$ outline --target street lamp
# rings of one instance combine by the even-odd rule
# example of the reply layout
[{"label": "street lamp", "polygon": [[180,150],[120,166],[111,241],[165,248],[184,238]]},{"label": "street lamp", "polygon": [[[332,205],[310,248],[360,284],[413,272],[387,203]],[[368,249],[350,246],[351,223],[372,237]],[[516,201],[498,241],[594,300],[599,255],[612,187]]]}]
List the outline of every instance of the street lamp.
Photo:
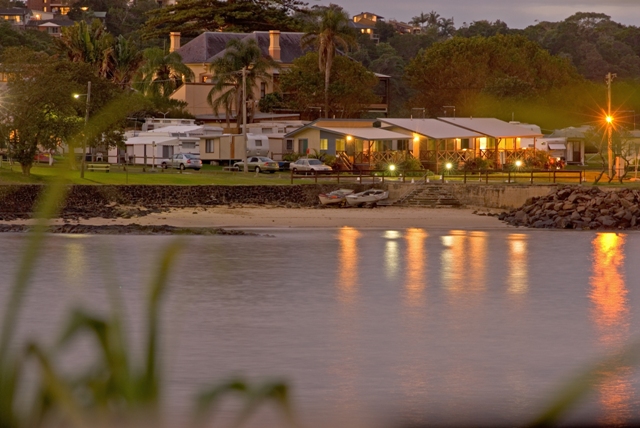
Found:
[{"label": "street lamp", "polygon": [[78,99],[82,96],[86,96],[85,121],[85,137],[83,140],[82,148],[81,171],[81,178],[84,178],[85,165],[86,157],[86,144],[88,136],[87,134],[88,130],[89,113],[90,109],[91,85],[91,81],[87,81],[87,94],[75,94],[74,98]]}]

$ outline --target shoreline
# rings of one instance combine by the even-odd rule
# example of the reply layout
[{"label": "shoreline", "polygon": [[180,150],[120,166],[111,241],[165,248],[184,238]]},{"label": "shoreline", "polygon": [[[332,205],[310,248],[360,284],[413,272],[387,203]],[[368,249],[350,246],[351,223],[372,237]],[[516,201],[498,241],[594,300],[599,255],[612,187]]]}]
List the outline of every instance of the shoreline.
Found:
[{"label": "shoreline", "polygon": [[[178,229],[165,233],[215,234],[231,234],[234,230],[267,229],[310,229],[347,227],[366,228],[444,228],[466,230],[506,229],[512,227],[493,216],[481,213],[496,213],[503,210],[491,210],[480,208],[439,208],[401,207],[351,208],[347,209],[333,208],[288,208],[244,205],[185,208],[175,208],[162,212],[152,212],[143,216],[110,218],[102,218],[98,217],[74,219],[55,218],[49,223],[52,228],[67,227],[78,225],[97,227],[112,226],[116,228],[164,227],[168,230],[172,228]],[[21,226],[28,227],[35,222],[31,219],[17,219],[0,222],[0,233],[11,226]]]}]

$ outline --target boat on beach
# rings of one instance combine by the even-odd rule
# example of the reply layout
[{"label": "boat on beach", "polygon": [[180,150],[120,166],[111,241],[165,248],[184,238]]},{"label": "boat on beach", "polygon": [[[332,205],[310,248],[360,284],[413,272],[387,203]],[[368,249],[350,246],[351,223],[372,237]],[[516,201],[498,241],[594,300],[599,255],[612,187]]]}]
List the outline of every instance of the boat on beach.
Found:
[{"label": "boat on beach", "polygon": [[355,194],[350,194],[345,197],[346,201],[349,206],[360,206],[368,204],[374,204],[380,201],[388,198],[388,191],[380,189],[371,189]]},{"label": "boat on beach", "polygon": [[340,189],[324,194],[319,194],[320,203],[323,205],[330,205],[339,204],[344,201],[346,196],[352,194],[354,191],[350,189]]}]

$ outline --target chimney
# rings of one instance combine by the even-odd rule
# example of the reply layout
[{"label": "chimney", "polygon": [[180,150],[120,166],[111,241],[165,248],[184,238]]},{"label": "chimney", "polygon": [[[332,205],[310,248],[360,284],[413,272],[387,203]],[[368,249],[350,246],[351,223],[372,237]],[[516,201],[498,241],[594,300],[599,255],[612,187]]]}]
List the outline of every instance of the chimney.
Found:
[{"label": "chimney", "polygon": [[181,33],[179,32],[170,32],[170,53],[180,48],[180,39]]},{"label": "chimney", "polygon": [[270,30],[269,33],[270,39],[269,50],[269,54],[274,61],[281,62],[280,36],[280,30]]}]

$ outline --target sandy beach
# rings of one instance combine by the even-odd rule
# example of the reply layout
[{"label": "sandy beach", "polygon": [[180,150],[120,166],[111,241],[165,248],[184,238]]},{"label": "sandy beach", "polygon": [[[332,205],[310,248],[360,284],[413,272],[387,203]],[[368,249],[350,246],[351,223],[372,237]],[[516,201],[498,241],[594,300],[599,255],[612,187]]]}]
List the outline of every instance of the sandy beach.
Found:
[{"label": "sandy beach", "polygon": [[[332,228],[345,226],[363,228],[414,228],[489,229],[502,229],[510,226],[491,216],[473,214],[476,209],[471,208],[449,209],[443,208],[439,209],[404,207],[386,207],[351,209],[280,208],[260,206],[218,206],[220,207],[171,209],[169,212],[155,213],[139,217],[110,219],[100,218],[73,220],[54,219],[51,224],[122,225],[135,223],[141,225],[162,225],[182,227],[233,228],[241,229],[254,228]],[[4,223],[11,224],[31,223],[30,221],[18,220]],[[479,212],[486,213],[487,209],[478,209]]]}]

